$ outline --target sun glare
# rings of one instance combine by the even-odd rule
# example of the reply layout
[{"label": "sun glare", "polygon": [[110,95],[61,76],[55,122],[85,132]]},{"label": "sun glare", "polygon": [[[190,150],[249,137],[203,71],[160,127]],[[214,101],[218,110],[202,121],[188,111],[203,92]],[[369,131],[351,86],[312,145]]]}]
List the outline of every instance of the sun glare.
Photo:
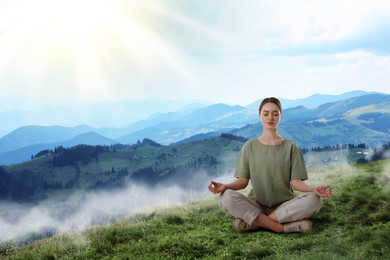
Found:
[{"label": "sun glare", "polygon": [[122,59],[129,61],[136,67],[145,71],[153,70],[157,63],[172,68],[178,75],[189,76],[180,61],[179,51],[163,37],[153,30],[152,23],[156,20],[152,17],[160,7],[153,4],[154,11],[142,1],[88,0],[39,0],[35,1],[19,0],[14,0],[0,6],[0,54],[3,58],[0,62],[0,74],[9,69],[14,70],[36,80],[43,79],[54,64],[72,74],[78,90],[74,95],[85,96],[100,96],[111,97],[113,90],[110,86],[110,74],[106,71],[115,70],[115,64]]}]

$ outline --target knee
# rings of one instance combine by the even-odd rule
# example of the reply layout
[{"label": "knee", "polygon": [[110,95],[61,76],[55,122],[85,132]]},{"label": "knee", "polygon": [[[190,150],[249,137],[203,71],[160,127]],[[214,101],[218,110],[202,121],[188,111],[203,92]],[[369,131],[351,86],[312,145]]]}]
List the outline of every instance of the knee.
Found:
[{"label": "knee", "polygon": [[222,193],[220,195],[220,201],[230,201],[234,196],[235,191],[231,190],[232,189],[228,189],[226,190]]},{"label": "knee", "polygon": [[225,210],[225,209],[230,207],[233,203],[234,198],[236,194],[235,193],[237,192],[230,189],[226,189],[220,196],[219,203],[221,209]]},{"label": "knee", "polygon": [[312,212],[316,212],[319,211],[322,205],[321,198],[318,196],[313,192],[309,192],[308,194],[307,192],[307,204],[308,208],[312,209],[314,211]]}]

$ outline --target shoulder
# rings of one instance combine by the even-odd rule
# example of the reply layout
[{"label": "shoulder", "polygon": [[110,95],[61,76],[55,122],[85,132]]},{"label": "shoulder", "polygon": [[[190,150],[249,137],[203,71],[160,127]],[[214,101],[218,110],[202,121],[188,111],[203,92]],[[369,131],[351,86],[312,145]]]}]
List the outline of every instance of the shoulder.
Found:
[{"label": "shoulder", "polygon": [[299,146],[294,142],[288,139],[285,139],[283,144],[285,145],[283,146],[290,148],[288,149],[300,150]]},{"label": "shoulder", "polygon": [[297,146],[294,142],[288,139],[284,139],[284,140],[283,144],[290,147],[295,146]]},{"label": "shoulder", "polygon": [[300,153],[302,152],[300,148],[297,144],[290,140],[286,139],[285,138],[284,144],[286,148],[287,149],[294,153]]},{"label": "shoulder", "polygon": [[257,138],[253,138],[248,140],[244,143],[243,147],[245,148],[246,147],[251,147],[256,146],[259,142]]},{"label": "shoulder", "polygon": [[284,139],[284,144],[291,147],[298,147],[298,145],[294,142],[288,139]]},{"label": "shoulder", "polygon": [[259,142],[258,139],[259,138],[252,138],[250,139],[245,142],[245,145],[249,144],[247,145],[253,145]]},{"label": "shoulder", "polygon": [[243,151],[248,150],[246,151],[251,150],[258,145],[259,141],[258,142],[257,138],[254,138],[247,140],[242,147],[241,151],[242,150]]}]

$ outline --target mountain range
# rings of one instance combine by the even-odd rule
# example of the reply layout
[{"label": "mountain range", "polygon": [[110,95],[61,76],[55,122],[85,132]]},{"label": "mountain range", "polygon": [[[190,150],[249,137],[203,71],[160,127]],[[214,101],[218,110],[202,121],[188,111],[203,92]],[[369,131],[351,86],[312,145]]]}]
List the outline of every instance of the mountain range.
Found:
[{"label": "mountain range", "polygon": [[[201,108],[214,104],[213,102],[202,100],[192,100],[188,101],[178,100],[161,100],[157,99],[133,100],[117,100],[97,102],[93,103],[87,100],[74,100],[46,98],[40,98],[17,96],[0,97],[0,137],[20,127],[31,125],[43,125],[50,126],[57,125],[70,127],[85,124],[96,128],[109,127],[118,127],[122,128],[146,119],[147,120],[164,114],[164,120],[171,116],[170,120],[176,119],[184,113],[189,113]],[[297,99],[293,100],[285,99],[281,99],[284,109],[297,106],[302,105],[308,108],[314,108],[324,103],[333,102],[370,93],[361,91],[353,91],[338,95],[330,95],[316,94],[303,99]],[[251,109],[257,109],[260,99],[250,104],[243,106]]]},{"label": "mountain range", "polygon": [[[380,147],[382,144],[390,142],[390,95],[374,94],[369,94],[334,102],[327,103],[311,109],[301,106],[287,109],[283,112],[282,119],[279,130],[282,136],[293,140],[302,147],[307,148],[340,144],[350,144],[365,143],[371,147]],[[262,126],[253,124],[240,129],[235,129],[232,133],[237,135],[248,136],[255,136],[259,134]]]},{"label": "mountain range", "polygon": [[[30,159],[35,154],[42,150],[54,148],[58,146],[70,147],[79,144],[88,144],[92,145],[103,144],[107,145],[119,143],[124,144],[132,144],[146,137],[164,145],[216,136],[222,133],[230,133],[248,138],[252,138],[260,134],[262,130],[258,117],[258,107],[260,100],[245,106],[218,104],[205,105],[197,103],[189,104],[179,107],[178,103],[170,106],[180,108],[164,113],[150,113],[149,117],[121,127],[111,127],[107,126],[98,128],[83,124],[74,127],[62,126],[45,126],[33,125],[20,127],[4,135],[0,140],[0,164],[7,164],[16,163]],[[326,95],[314,95],[308,98],[294,101],[281,100],[284,108],[279,131],[283,136],[296,142],[299,146],[307,148],[329,145],[363,142],[373,147],[379,146],[390,141],[390,95],[386,94],[355,91],[336,96]],[[123,110],[115,106],[117,115],[127,114],[134,119],[139,108],[134,111],[130,110]],[[168,103],[155,103],[154,109],[160,106],[167,110]],[[103,114],[108,104],[103,105],[98,111]],[[137,104],[142,107],[141,103],[134,103],[134,108]],[[150,102],[143,103],[152,106]]]},{"label": "mountain range", "polygon": [[210,105],[211,103],[207,101],[157,100],[152,99],[138,100],[124,100],[104,101],[93,103],[71,101],[55,100],[45,100],[41,101],[34,98],[28,99],[24,97],[0,97],[0,122],[3,122],[0,126],[0,132],[8,132],[27,125],[50,125],[73,126],[85,124],[98,128],[109,126],[118,126],[122,127],[150,117],[154,115],[180,110],[189,110]]}]

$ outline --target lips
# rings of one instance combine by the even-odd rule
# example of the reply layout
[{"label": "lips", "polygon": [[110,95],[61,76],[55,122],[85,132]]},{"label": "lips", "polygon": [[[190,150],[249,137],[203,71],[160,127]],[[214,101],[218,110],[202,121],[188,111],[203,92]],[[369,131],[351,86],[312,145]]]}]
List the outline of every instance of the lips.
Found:
[{"label": "lips", "polygon": [[274,125],[274,122],[267,122],[267,125]]}]

